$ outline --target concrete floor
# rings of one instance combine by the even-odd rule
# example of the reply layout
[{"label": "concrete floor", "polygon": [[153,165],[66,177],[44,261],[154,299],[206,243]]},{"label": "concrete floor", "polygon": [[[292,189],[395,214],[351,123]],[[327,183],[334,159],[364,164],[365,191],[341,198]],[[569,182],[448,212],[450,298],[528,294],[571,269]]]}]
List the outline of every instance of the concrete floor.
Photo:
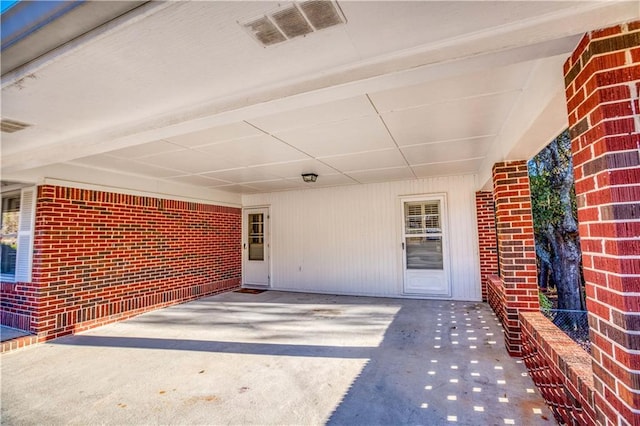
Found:
[{"label": "concrete floor", "polygon": [[509,357],[504,349],[500,326],[488,306],[482,303],[385,299],[273,292],[257,294],[227,293],[141,315],[133,319],[2,355],[1,424],[165,424],[398,425],[402,424],[547,425],[556,424],[520,361]]}]

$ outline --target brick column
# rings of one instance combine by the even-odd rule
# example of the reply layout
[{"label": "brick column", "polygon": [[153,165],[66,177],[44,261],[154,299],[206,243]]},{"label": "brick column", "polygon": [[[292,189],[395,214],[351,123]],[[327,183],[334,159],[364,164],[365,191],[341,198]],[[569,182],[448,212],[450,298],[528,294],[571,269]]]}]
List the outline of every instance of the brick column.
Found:
[{"label": "brick column", "polygon": [[571,134],[583,263],[591,332],[594,380],[596,392],[597,421],[602,424],[640,424],[640,315],[640,107],[638,101],[640,94],[640,21],[587,33],[565,65],[565,85]]},{"label": "brick column", "polygon": [[496,234],[495,213],[493,195],[492,191],[478,191],[476,194],[476,209],[478,233],[480,268],[482,291],[482,300],[487,302],[487,279],[489,275],[498,275],[497,241]]},{"label": "brick column", "polygon": [[505,320],[503,326],[505,330],[505,342],[509,353],[513,356],[521,356],[521,332],[519,318],[519,311],[538,311],[539,307],[536,258],[528,172],[526,160],[495,164],[493,168],[494,199],[496,211],[498,250],[500,273],[505,295]]}]

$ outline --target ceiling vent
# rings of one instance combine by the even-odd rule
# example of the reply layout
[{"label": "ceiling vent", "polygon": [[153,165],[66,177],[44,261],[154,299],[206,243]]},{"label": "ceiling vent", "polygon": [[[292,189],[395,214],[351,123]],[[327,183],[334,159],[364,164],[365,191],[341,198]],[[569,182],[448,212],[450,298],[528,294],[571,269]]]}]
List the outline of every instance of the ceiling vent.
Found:
[{"label": "ceiling vent", "polygon": [[28,124],[8,119],[0,119],[0,131],[6,133],[14,133],[23,130],[31,125]]},{"label": "ceiling vent", "polygon": [[336,2],[324,0],[311,0],[305,2],[289,4],[263,16],[241,22],[242,26],[265,47],[273,45],[298,37],[346,22]]}]

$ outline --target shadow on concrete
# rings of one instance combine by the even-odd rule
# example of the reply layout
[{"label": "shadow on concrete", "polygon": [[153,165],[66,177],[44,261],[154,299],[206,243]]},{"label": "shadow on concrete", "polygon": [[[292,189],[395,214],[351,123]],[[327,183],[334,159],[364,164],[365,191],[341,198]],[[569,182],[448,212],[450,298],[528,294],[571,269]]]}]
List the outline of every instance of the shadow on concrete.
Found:
[{"label": "shadow on concrete", "polygon": [[433,328],[433,311],[430,307],[431,302],[424,302],[424,312],[429,312],[428,317],[420,318],[420,309],[408,309],[406,305],[400,309],[386,331],[382,341],[377,349],[371,351],[369,360],[328,420],[327,425],[381,425],[404,424],[440,424],[446,421],[446,413],[440,414],[432,409],[427,412],[420,408],[424,400],[425,379],[431,366],[427,358],[433,350],[433,338],[420,327]]},{"label": "shadow on concrete", "polygon": [[317,357],[354,359],[366,359],[370,357],[373,348],[366,347],[303,345],[260,343],[226,342],[216,341],[171,339],[101,336],[87,336],[77,335],[70,337],[64,337],[51,341],[50,344],[62,345],[143,349],[208,352],[213,353],[242,354],[280,356]]},{"label": "shadow on concrete", "polygon": [[554,424],[550,413],[539,396],[530,388],[534,387],[523,366],[507,354],[503,344],[499,325],[485,304],[441,301],[412,301],[403,305],[387,329],[379,346],[370,352],[370,359],[327,421],[327,425],[406,425],[425,424],[429,425],[460,424],[470,425],[509,424],[544,425]]},{"label": "shadow on concrete", "polygon": [[[294,357],[364,360],[364,365],[357,376],[354,369],[335,395],[337,403],[320,415],[329,425],[466,424],[506,424],[547,425],[552,416],[537,393],[522,364],[518,365],[506,352],[499,323],[487,305],[481,303],[426,300],[381,301],[374,299],[354,299],[356,307],[347,307],[352,298],[339,298],[338,304],[284,303],[290,295],[265,295],[275,300],[258,300],[253,303],[226,300],[222,303],[196,303],[142,316],[127,322],[137,331],[158,333],[146,337],[127,336],[79,335],[64,337],[49,343],[55,345],[120,348]],[[293,381],[304,383],[307,375],[318,374],[306,369],[303,361]],[[323,397],[314,393],[319,387],[316,379],[315,387],[307,386],[311,399]],[[290,341],[278,342],[270,339],[283,336]],[[323,379],[331,389],[332,376]],[[348,389],[344,385],[354,376]],[[312,405],[302,408],[313,412]]]}]

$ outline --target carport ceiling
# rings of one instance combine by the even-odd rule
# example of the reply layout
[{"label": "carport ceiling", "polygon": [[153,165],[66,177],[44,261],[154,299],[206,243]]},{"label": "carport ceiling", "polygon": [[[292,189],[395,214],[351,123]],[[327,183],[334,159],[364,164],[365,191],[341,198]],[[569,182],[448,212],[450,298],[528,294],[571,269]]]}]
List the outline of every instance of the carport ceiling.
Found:
[{"label": "carport ceiling", "polygon": [[[347,22],[267,47],[257,42],[241,24],[293,5],[270,2],[208,2],[148,3],[2,76],[2,118],[30,124],[22,131],[2,134],[3,179],[65,178],[65,170],[85,170],[90,181],[91,170],[241,193],[256,193],[308,187],[299,177],[305,171],[319,174],[318,187],[480,172],[485,164],[517,154],[532,154],[566,124],[562,100],[562,63],[584,31],[633,18],[638,12],[637,2],[394,2],[338,1],[337,5]],[[545,112],[556,118],[543,117],[538,139],[533,143],[528,126]],[[529,95],[544,92],[544,99],[532,103]],[[522,120],[522,130],[514,133],[514,120]]]}]

